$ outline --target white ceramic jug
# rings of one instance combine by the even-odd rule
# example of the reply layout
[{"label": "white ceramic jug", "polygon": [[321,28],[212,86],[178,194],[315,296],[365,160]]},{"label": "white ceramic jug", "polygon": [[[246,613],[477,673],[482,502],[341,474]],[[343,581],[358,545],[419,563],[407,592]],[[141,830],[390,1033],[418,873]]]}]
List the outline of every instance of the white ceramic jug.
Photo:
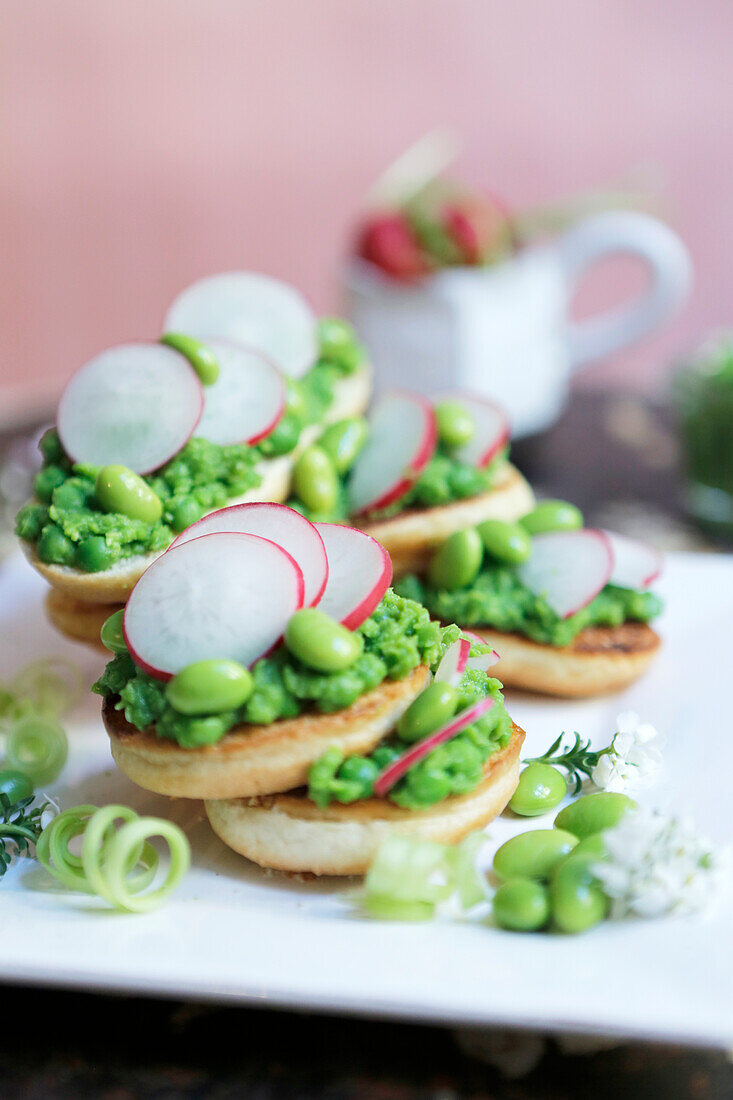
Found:
[{"label": "white ceramic jug", "polygon": [[[404,387],[430,394],[446,388],[463,388],[492,397],[508,411],[516,437],[543,429],[557,418],[565,402],[570,374],[581,366],[632,343],[657,326],[683,303],[691,286],[691,262],[685,246],[670,228],[646,214],[618,211],[588,217],[549,244],[526,249],[512,258],[488,268],[446,268],[415,286],[404,286],[383,276],[372,264],[351,259],[343,270],[345,309],[370,353],[375,370],[377,388]],[[650,287],[635,299],[609,311],[577,323],[569,320],[568,307],[579,278],[593,262],[616,253],[637,256],[650,268]]]}]

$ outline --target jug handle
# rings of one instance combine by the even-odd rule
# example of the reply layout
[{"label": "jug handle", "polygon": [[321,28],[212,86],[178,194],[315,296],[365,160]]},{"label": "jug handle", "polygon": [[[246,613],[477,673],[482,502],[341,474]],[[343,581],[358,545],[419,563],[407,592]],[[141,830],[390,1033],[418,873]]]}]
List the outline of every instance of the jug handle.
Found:
[{"label": "jug handle", "polygon": [[646,214],[628,211],[611,211],[586,218],[559,238],[558,246],[571,296],[583,273],[597,260],[614,255],[630,255],[640,258],[650,270],[651,285],[630,301],[579,322],[569,322],[567,332],[571,363],[574,369],[631,344],[655,328],[685,301],[692,286],[692,266],[688,251],[678,236],[664,223]]}]

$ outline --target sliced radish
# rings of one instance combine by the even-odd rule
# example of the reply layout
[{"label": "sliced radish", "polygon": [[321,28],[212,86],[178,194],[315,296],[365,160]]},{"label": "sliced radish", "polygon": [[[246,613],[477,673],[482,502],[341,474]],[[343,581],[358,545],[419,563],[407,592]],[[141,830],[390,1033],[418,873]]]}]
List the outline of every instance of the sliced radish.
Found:
[{"label": "sliced radish", "polygon": [[316,527],[323,540],[328,560],[328,581],[318,604],[319,609],[336,619],[349,629],[354,630],[369,617],[383,597],[392,580],[392,563],[387,551],[373,538],[358,530],[336,524],[316,523]]},{"label": "sliced radish", "polygon": [[614,560],[613,568],[609,583],[622,587],[634,589],[646,588],[660,575],[663,565],[663,556],[660,551],[641,542],[608,531],[604,531],[611,544]]},{"label": "sliced radish", "polygon": [[609,539],[604,532],[592,529],[561,531],[538,535],[533,538],[531,557],[517,568],[517,573],[523,584],[538,596],[543,596],[555,612],[562,618],[567,618],[592,601],[609,581],[613,566],[613,555]]},{"label": "sliced radish", "polygon": [[466,666],[467,670],[487,672],[491,668],[500,661],[500,656],[497,651],[492,649],[489,653],[478,655],[474,657],[469,657]]},{"label": "sliced radish", "polygon": [[270,540],[288,552],[297,563],[303,574],[304,588],[304,606],[312,606],[318,603],[325,589],[329,571],[327,555],[323,540],[316,526],[295,510],[282,504],[257,502],[230,506],[211,513],[189,527],[176,538],[169,549],[209,533],[218,532],[233,532],[257,535]]},{"label": "sliced radish", "polygon": [[386,507],[405,494],[433,455],[437,438],[435,415],[431,404],[420,396],[394,390],[380,399],[370,418],[370,435],[353,468],[349,488],[352,510],[358,514]]},{"label": "sliced radish", "polygon": [[460,390],[446,394],[440,394],[436,401],[450,400],[461,404],[468,410],[474,422],[475,428],[473,437],[466,443],[453,451],[454,457],[464,463],[480,468],[485,467],[510,440],[510,428],[508,420],[502,409],[491,401]]},{"label": "sliced radish", "polygon": [[384,796],[403,776],[408,771],[439,745],[451,739],[478,719],[494,706],[494,699],[485,697],[459,713],[446,725],[415,744],[400,757],[381,772],[374,784],[374,793],[379,797]]},{"label": "sliced radish", "polygon": [[141,342],[113,347],[92,359],[73,375],[62,394],[57,415],[57,428],[62,445],[72,460],[98,466],[121,464],[140,474],[148,473],[164,464],[184,446],[195,430],[203,410],[203,388],[193,368],[179,352],[162,344]]},{"label": "sliced radish", "polygon": [[204,387],[204,408],[196,433],[214,443],[225,445],[245,442],[253,445],[271,432],[283,415],[286,395],[284,379],[279,370],[259,353],[236,343],[224,340],[207,340],[207,345],[215,355],[219,368],[219,376],[216,382]]},{"label": "sliced radish", "polygon": [[258,273],[241,271],[220,274],[201,279],[184,290],[172,304],[165,319],[165,331],[185,333],[201,339],[213,338],[230,339],[262,353],[287,375],[296,378],[302,376],[316,361],[318,350],[316,318],[305,299],[292,287],[274,278]]},{"label": "sliced radish", "polygon": [[124,637],[134,661],[154,678],[167,679],[189,664],[206,658],[229,658],[251,666],[277,644],[291,615],[303,605],[303,576],[296,562],[285,550],[269,540],[254,535],[238,533],[216,533],[204,535],[169,550],[149,566],[132,591],[124,614]]},{"label": "sliced radish", "polygon": [[454,686],[459,684],[465,671],[471,647],[471,643],[468,639],[460,638],[449,646],[439,664],[434,677],[435,682],[446,682]]}]

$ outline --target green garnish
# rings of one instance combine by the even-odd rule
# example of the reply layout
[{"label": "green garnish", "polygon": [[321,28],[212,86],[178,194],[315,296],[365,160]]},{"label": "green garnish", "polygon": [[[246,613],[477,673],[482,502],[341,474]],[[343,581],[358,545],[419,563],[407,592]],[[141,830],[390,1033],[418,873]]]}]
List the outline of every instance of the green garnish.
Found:
[{"label": "green garnish", "polygon": [[563,731],[543,756],[525,759],[524,764],[540,763],[563,768],[568,772],[568,782],[573,784],[572,793],[579,794],[585,778],[591,779],[591,773],[598,763],[599,759],[610,751],[610,746],[598,751],[590,750],[590,739],[584,742],[577,731],[574,734],[574,743],[568,748],[562,748],[562,742],[566,735]]},{"label": "green garnish", "polygon": [[28,853],[30,844],[36,844],[42,832],[41,817],[48,803],[32,808],[35,798],[34,794],[12,801],[8,794],[0,793],[0,878],[4,875],[11,861],[13,848],[19,856]]}]

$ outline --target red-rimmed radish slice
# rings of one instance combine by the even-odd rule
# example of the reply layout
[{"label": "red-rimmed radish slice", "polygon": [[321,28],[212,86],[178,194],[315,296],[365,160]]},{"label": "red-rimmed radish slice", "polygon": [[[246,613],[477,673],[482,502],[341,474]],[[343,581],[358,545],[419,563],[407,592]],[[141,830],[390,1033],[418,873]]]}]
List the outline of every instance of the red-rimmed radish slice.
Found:
[{"label": "red-rimmed radish slice", "polygon": [[530,558],[517,567],[517,574],[522,583],[534,593],[545,598],[552,609],[562,618],[567,618],[591,602],[609,581],[613,566],[613,555],[609,539],[603,531],[592,529],[561,531],[538,535],[533,538]]},{"label": "red-rimmed radish slice", "polygon": [[284,379],[279,370],[260,353],[231,341],[219,340],[207,340],[207,345],[215,355],[219,368],[219,375],[216,382],[204,387],[204,409],[196,431],[198,435],[216,444],[225,445],[245,442],[254,445],[271,432],[283,415],[286,395]]},{"label": "red-rimmed radish slice", "polygon": [[661,551],[636,540],[606,530],[604,533],[610,541],[614,559],[613,569],[608,583],[631,589],[647,588],[661,573],[663,566],[663,556]]},{"label": "red-rimmed radish slice", "polygon": [[489,653],[478,655],[474,657],[469,657],[466,666],[467,670],[487,672],[500,660],[500,656],[497,651],[492,649]]},{"label": "red-rimmed radish slice", "polygon": [[408,771],[439,745],[451,739],[478,719],[494,706],[494,699],[485,697],[459,713],[445,726],[429,735],[414,745],[395,761],[381,772],[374,784],[374,794],[382,798]]},{"label": "red-rimmed radish slice", "polygon": [[466,443],[451,452],[457,460],[479,468],[486,466],[510,440],[510,428],[508,419],[502,409],[491,401],[478,396],[460,391],[442,394],[435,399],[436,403],[448,400],[459,403],[465,407],[474,421],[475,429],[473,437]]},{"label": "red-rimmed radish slice", "polygon": [[295,510],[282,504],[258,502],[252,502],[223,508],[209,514],[178,535],[169,549],[209,533],[218,532],[234,532],[257,535],[268,539],[285,549],[297,563],[303,573],[304,589],[304,607],[317,604],[325,589],[328,576],[328,560],[323,540],[316,526]]},{"label": "red-rimmed radish slice", "polygon": [[466,628],[462,628],[462,634],[471,640],[471,642],[482,645],[486,644],[484,639],[476,632]]},{"label": "red-rimmed radish slice", "polygon": [[250,667],[278,643],[291,616],[303,606],[303,576],[296,562],[283,548],[260,536],[238,533],[215,533],[204,535],[169,550],[149,566],[132,591],[124,613],[124,635],[133,660],[153,677],[168,679],[190,663],[209,658],[230,658]]},{"label": "red-rimmed radish slice", "polygon": [[316,527],[323,540],[328,560],[328,580],[317,607],[353,631],[371,615],[383,597],[392,580],[392,563],[387,551],[375,539],[356,529],[334,524],[316,523]]},{"label": "red-rimmed radish slice", "polygon": [[305,299],[292,287],[276,279],[259,273],[240,271],[220,274],[201,279],[184,290],[173,302],[165,318],[165,331],[185,333],[203,340],[209,338],[230,339],[260,352],[286,374],[295,378],[302,376],[314,363],[318,355],[317,320]]},{"label": "red-rimmed radish slice", "polygon": [[88,362],[74,374],[62,394],[57,415],[57,428],[62,445],[72,460],[98,466],[121,464],[141,475],[155,470],[181,450],[196,429],[203,410],[203,388],[197,375],[183,355],[171,348],[157,343],[140,342],[110,348]]},{"label": "red-rimmed radish slice", "polygon": [[435,415],[431,404],[420,396],[393,390],[378,401],[370,418],[370,435],[353,468],[349,488],[349,494],[352,511],[358,514],[386,507],[405,494],[434,454],[437,437]]},{"label": "red-rimmed radish slice", "polygon": [[447,682],[455,687],[460,683],[468,661],[471,647],[471,643],[468,639],[460,638],[450,645],[443,656],[434,675],[435,682]]}]

